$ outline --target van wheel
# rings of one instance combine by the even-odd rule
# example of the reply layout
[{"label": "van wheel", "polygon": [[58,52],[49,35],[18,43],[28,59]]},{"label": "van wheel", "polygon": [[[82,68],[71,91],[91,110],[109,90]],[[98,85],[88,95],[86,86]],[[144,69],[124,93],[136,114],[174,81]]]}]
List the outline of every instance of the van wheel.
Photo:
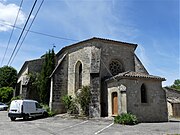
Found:
[{"label": "van wheel", "polygon": [[23,120],[28,120],[29,119],[29,115],[27,114],[26,114],[23,116]]},{"label": "van wheel", "polygon": [[48,117],[48,113],[46,112],[44,112],[43,115],[44,118]]},{"label": "van wheel", "polygon": [[14,117],[10,117],[11,121],[15,121],[16,118]]}]

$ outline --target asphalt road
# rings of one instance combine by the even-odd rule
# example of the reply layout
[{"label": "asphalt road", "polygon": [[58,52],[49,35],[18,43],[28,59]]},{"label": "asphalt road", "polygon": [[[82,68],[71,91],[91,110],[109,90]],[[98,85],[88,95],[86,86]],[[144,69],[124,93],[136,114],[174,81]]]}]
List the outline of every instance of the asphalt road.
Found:
[{"label": "asphalt road", "polygon": [[93,135],[97,134],[102,135],[165,135],[180,134],[180,122],[178,121],[171,122],[157,123],[141,123],[137,125],[133,126],[128,126],[115,124],[114,125],[112,120],[107,120],[103,119],[99,120],[86,120],[67,118],[63,118],[58,115],[58,116],[53,117],[49,118],[24,121],[20,119],[16,119],[18,120],[12,122],[7,116],[7,112],[5,111],[0,111],[0,135]]}]

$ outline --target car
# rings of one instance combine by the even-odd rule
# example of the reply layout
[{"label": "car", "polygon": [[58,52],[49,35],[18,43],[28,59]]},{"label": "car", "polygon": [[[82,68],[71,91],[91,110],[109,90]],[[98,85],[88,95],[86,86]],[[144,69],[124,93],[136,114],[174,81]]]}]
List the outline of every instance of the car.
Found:
[{"label": "car", "polygon": [[22,100],[14,100],[11,102],[8,114],[8,118],[9,116],[12,121],[13,121],[17,118],[23,118],[24,120],[28,120],[30,116],[31,117],[36,117],[40,116],[47,117],[48,115],[47,111],[44,109],[42,107],[37,101],[33,100],[30,100],[24,99]]},{"label": "car", "polygon": [[4,104],[5,103],[0,102],[0,110],[5,110],[5,112],[8,108],[8,105]]}]

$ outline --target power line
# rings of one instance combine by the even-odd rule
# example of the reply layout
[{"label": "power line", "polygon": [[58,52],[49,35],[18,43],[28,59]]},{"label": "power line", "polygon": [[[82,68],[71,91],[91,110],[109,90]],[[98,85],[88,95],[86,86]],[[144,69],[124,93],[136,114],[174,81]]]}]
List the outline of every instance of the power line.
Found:
[{"label": "power line", "polygon": [[35,0],[35,1],[32,8],[31,9],[31,10],[25,24],[25,26],[24,26],[22,31],[19,37],[15,47],[13,50],[13,51],[7,64],[8,66],[14,54],[17,47],[22,36],[25,29],[25,27],[26,27],[32,13],[37,2],[37,0]]},{"label": "power line", "polygon": [[[45,36],[58,39],[64,40],[75,41],[80,41],[75,39],[63,37],[58,36],[45,33],[35,31],[29,30],[30,33],[32,33]],[[23,29],[21,27],[15,26],[2,22],[0,22],[0,24],[8,26],[17,28],[18,29]],[[25,31],[28,31],[26,28]]]},{"label": "power line", "polygon": [[31,27],[34,22],[34,21],[37,16],[37,14],[38,14],[41,7],[44,1],[45,0],[42,0],[38,9],[32,21],[31,22],[31,23],[28,29],[25,34],[25,35],[22,40],[18,48],[18,49],[15,54],[10,64],[11,65],[14,60],[22,45]]},{"label": "power line", "polygon": [[13,34],[16,23],[21,9],[23,2],[23,0],[21,0],[21,1],[17,15],[13,26],[14,26],[12,32],[11,30],[11,34],[9,38],[5,52],[3,56],[3,58],[1,62],[1,67],[3,63],[8,49],[9,47],[10,42]]}]

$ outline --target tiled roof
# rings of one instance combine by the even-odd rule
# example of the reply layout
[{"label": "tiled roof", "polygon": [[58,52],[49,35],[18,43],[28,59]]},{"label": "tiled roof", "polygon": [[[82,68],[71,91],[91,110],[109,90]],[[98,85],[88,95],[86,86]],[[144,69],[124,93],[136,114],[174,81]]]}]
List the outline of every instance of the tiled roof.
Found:
[{"label": "tiled roof", "polygon": [[180,97],[168,97],[167,100],[168,102],[173,103],[180,103]]},{"label": "tiled roof", "polygon": [[120,73],[106,80],[109,80],[119,78],[140,78],[153,79],[165,81],[167,79],[163,78],[159,77],[160,76],[155,76],[143,73],[131,71],[127,71],[127,72]]}]

